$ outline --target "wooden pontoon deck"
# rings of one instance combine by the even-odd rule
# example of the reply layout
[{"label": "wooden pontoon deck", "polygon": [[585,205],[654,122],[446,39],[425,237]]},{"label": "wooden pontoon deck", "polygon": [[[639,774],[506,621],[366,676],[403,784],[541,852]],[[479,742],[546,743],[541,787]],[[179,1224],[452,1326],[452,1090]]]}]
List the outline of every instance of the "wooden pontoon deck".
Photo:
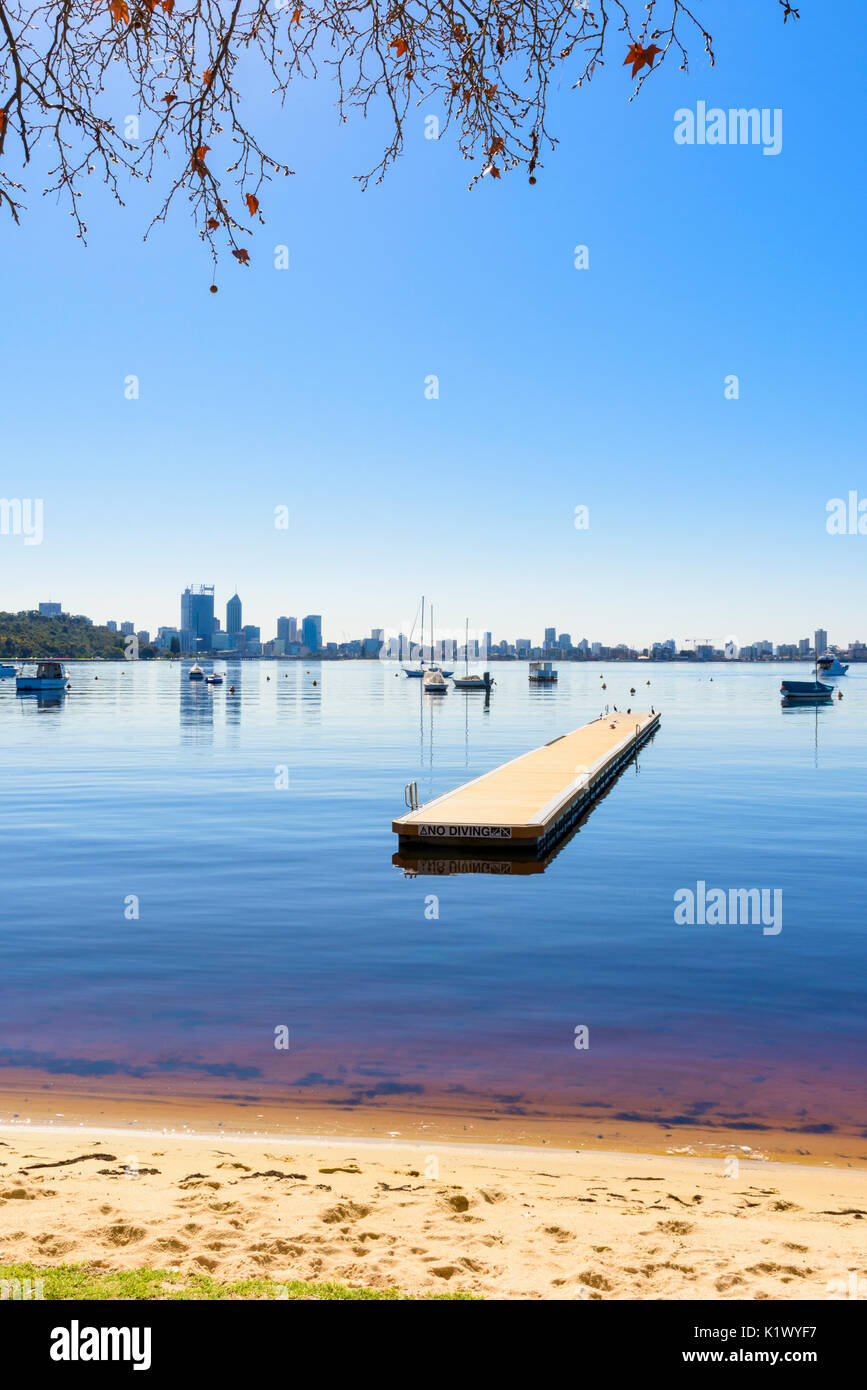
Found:
[{"label": "wooden pontoon deck", "polygon": [[400,836],[400,848],[413,850],[487,846],[511,853],[545,854],[659,726],[660,714],[652,713],[611,713],[523,755],[443,795],[393,821],[393,831]]}]

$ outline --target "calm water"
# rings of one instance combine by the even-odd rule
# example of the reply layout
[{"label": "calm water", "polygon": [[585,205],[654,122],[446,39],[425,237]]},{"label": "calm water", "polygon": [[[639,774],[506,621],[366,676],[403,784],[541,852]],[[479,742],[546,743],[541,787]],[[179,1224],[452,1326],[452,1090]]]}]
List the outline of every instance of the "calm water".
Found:
[{"label": "calm water", "polygon": [[[837,681],[845,698],[819,710],[781,710],[779,679],[810,675],[803,666],[562,665],[557,689],[530,689],[525,665],[496,667],[493,697],[452,693],[437,702],[385,663],[233,663],[223,688],[191,685],[181,664],[74,665],[70,694],[53,704],[0,685],[0,729],[4,774],[0,1083],[38,1073],[155,1090],[317,1098],[336,1105],[468,1098],[523,1113],[563,1112],[592,1102],[617,1112],[785,1120],[855,1126],[859,1120],[855,1074],[864,1061],[864,847],[867,840],[867,667]],[[662,710],[661,731],[541,875],[410,875],[392,863],[405,782],[417,780],[423,801],[596,716],[606,702]],[[673,893],[702,879],[710,886],[782,889],[783,930],[773,937],[756,925],[682,927],[674,922]],[[577,1025],[590,1027],[590,1051],[573,1047]],[[275,1027],[289,1028],[290,1049],[274,1050]]]}]

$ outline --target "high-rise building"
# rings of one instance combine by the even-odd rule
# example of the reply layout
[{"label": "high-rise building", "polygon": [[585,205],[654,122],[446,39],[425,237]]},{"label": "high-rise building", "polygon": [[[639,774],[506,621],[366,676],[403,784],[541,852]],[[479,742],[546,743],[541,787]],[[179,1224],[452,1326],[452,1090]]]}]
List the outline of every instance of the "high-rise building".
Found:
[{"label": "high-rise building", "polygon": [[182,646],[186,651],[211,650],[214,627],[214,586],[199,585],[189,587],[181,594],[181,620]]},{"label": "high-rise building", "polygon": [[803,639],[799,639],[798,646],[798,650],[799,656],[806,657],[809,655],[810,645],[809,637]]},{"label": "high-rise building", "polygon": [[236,634],[242,631],[242,603],[237,593],[229,600],[226,607],[226,631],[230,634]]},{"label": "high-rise building", "polygon": [[106,625],[106,629],[114,633],[118,632],[117,623],[113,620],[107,620]]},{"label": "high-rise building", "polygon": [[814,634],[814,650],[817,657],[823,655],[828,648],[828,639],[826,630],[822,629],[817,629]]},{"label": "high-rise building", "polygon": [[62,608],[60,602],[40,602],[38,606],[38,611],[42,616],[51,617],[61,616]]},{"label": "high-rise building", "polygon": [[125,621],[120,624],[120,633],[125,636],[132,635],[135,631],[133,622]]},{"label": "high-rise building", "polygon": [[553,648],[556,644],[556,629],[553,627],[547,627],[544,632],[544,646],[546,649]]},{"label": "high-rise building", "polygon": [[566,651],[570,650],[572,646],[572,642],[571,635],[567,633],[561,633],[558,637],[557,644],[561,650]]},{"label": "high-rise building", "polygon": [[280,616],[277,622],[277,638],[286,642],[293,642],[297,641],[297,621],[295,617]]},{"label": "high-rise building", "polygon": [[302,621],[302,628],[301,639],[302,643],[308,650],[317,652],[322,649],[322,624],[320,615],[307,615]]},{"label": "high-rise building", "polygon": [[141,630],[136,634],[139,645],[150,645],[150,634],[148,630]]}]

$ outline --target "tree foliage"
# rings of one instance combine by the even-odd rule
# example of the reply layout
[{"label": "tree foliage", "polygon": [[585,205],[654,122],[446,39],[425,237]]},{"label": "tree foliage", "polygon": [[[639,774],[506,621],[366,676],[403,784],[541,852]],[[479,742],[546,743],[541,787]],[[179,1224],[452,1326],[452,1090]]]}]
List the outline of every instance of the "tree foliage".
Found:
[{"label": "tree foliage", "polygon": [[[214,256],[225,245],[242,265],[250,259],[247,244],[269,180],[292,173],[283,154],[266,151],[245,116],[244,98],[267,87],[278,101],[285,101],[293,83],[306,77],[331,78],[341,119],[386,110],[389,135],[376,165],[358,176],[363,186],[381,178],[403,148],[409,116],[421,104],[435,111],[467,160],[475,163],[470,182],[523,169],[534,183],[544,154],[556,142],[546,123],[552,82],[579,87],[597,78],[609,59],[637,91],[666,59],[688,69],[688,46],[697,43],[713,63],[712,35],[685,0],[390,0],[154,0],[0,0],[0,205],[18,222],[29,190],[12,172],[18,155],[24,171],[40,150],[49,173],[45,191],[66,197],[79,237],[85,238],[84,187],[90,175],[101,179],[121,202],[129,179],[161,180],[151,223],[164,220],[177,197],[187,197],[197,229]],[[140,123],[140,137],[131,137],[117,108],[123,102]],[[785,20],[799,13],[787,0],[777,0]]]},{"label": "tree foliage", "polygon": [[37,611],[25,611],[17,613],[0,612],[0,658],[6,659],[33,660],[45,658],[79,658],[98,657],[111,660],[124,660],[124,638],[106,628],[91,624],[86,618],[65,614],[55,617],[44,616]]}]

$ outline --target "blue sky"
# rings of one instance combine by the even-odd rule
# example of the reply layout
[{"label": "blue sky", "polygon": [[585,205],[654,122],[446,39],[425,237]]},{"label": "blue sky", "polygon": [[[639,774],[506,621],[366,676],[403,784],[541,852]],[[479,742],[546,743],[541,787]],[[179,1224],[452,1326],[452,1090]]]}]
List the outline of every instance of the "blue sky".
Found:
[{"label": "blue sky", "polygon": [[[265,189],[250,269],[222,263],[212,296],[210,263],[179,203],[170,225],[141,240],[160,190],[137,189],[122,210],[94,191],[86,250],[74,238],[68,212],[41,199],[38,174],[22,228],[3,223],[3,496],[44,498],[45,538],[39,547],[0,535],[0,607],[18,610],[52,596],[72,610],[150,628],[179,621],[179,591],[189,582],[215,583],[219,612],[235,588],[267,638],[280,614],[322,613],[326,641],[410,623],[422,591],[434,600],[438,624],[539,638],[544,625],[609,642],[704,636],[795,640],[822,624],[833,642],[867,637],[862,581],[867,537],[826,534],[826,500],[867,489],[863,457],[863,168],[855,3],[802,4],[800,24],[784,24],[773,0],[739,0],[701,7],[716,42],[714,70],[694,44],[690,75],[666,65],[631,105],[629,72],[613,60],[588,89],[554,91],[551,127],[561,139],[532,188],[521,173],[467,191],[468,171],[450,142],[424,139],[425,106],[411,119],[405,155],[381,185],[362,193],[351,177],[377,161],[382,130],[374,121],[341,128],[327,83],[303,86],[285,113],[260,105],[271,144],[298,172]],[[697,104],[783,109],[783,152],[770,158],[754,146],[677,146],[674,110]],[[274,270],[273,246],[290,246],[290,270]],[[589,246],[589,270],[573,268],[575,245]],[[740,399],[723,398],[728,373],[740,377]],[[274,507],[289,506],[289,530],[274,529]],[[574,529],[576,505],[589,506],[590,529]],[[123,398],[127,375],[140,377],[140,399]],[[427,375],[439,377],[439,400],[424,398]]]}]

